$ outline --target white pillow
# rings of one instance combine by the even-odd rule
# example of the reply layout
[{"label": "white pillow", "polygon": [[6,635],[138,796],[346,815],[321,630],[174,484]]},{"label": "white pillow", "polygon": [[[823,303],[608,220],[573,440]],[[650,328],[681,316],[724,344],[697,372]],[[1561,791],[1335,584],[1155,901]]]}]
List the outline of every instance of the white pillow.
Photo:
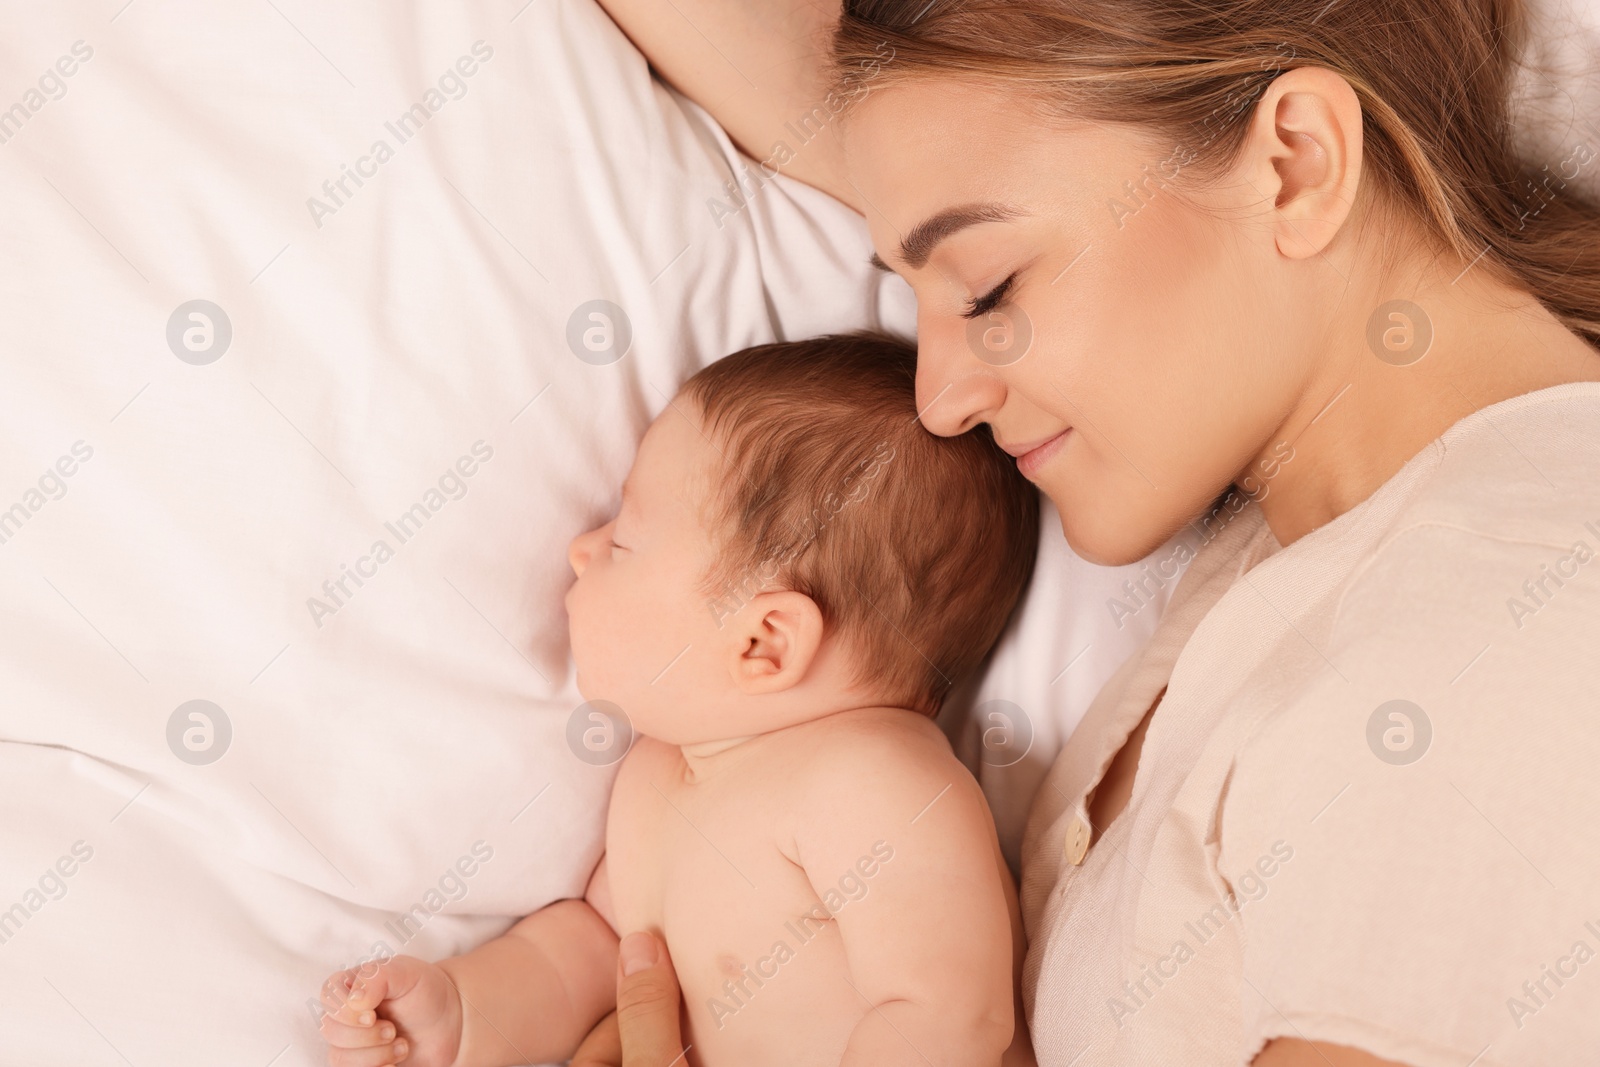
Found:
[{"label": "white pillow", "polygon": [[1573,191],[1600,204],[1600,0],[1529,0],[1535,32],[1531,34],[1513,94],[1515,143],[1524,157],[1544,167],[1534,188],[1521,190],[1529,211],[1538,211],[1547,198]]}]

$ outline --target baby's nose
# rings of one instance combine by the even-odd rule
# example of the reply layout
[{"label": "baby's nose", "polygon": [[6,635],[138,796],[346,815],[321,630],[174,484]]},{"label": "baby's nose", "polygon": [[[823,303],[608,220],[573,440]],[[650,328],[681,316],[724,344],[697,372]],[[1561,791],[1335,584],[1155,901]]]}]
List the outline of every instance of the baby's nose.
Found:
[{"label": "baby's nose", "polygon": [[581,577],[591,558],[592,554],[589,546],[595,531],[590,531],[576,537],[570,542],[568,555],[569,563],[577,577]]}]

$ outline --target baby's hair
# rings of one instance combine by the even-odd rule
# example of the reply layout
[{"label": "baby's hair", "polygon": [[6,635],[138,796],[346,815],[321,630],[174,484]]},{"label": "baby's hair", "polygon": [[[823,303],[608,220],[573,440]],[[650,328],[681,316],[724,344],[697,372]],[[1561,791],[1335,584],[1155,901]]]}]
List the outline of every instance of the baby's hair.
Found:
[{"label": "baby's hair", "polygon": [[884,335],[860,333],[754,346],[709,365],[684,384],[683,395],[698,407],[704,432],[724,456],[722,484],[711,487],[708,522],[719,534],[717,562],[702,586],[719,625],[754,595],[768,589],[796,589],[815,600],[831,633],[851,651],[859,684],[888,703],[936,714],[947,693],[980,665],[1002,632],[1033,571],[1039,532],[1039,494],[995,443],[986,426],[956,437],[935,437],[916,418],[914,346]]}]

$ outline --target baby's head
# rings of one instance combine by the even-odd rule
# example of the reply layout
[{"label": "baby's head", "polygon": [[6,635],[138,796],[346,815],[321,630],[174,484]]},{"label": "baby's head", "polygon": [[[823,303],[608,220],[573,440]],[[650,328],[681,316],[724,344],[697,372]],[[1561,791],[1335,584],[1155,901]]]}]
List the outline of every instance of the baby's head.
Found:
[{"label": "baby's head", "polygon": [[956,437],[935,437],[920,425],[915,407],[915,349],[885,336],[852,335],[756,346],[720,360],[696,374],[646,432],[625,485],[618,517],[574,539],[568,555],[578,579],[567,596],[572,648],[582,695],[616,703],[638,731],[669,743],[690,744],[762,734],[851,707],[898,706],[934,714],[950,688],[978,667],[1000,634],[1033,570],[1039,525],[1037,493],[984,429]]}]

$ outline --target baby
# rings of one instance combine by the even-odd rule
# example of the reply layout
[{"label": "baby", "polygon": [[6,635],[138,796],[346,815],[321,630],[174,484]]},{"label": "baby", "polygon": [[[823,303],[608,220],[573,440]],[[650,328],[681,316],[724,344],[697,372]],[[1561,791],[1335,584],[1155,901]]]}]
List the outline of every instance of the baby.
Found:
[{"label": "baby", "polygon": [[574,539],[568,556],[577,579],[566,598],[577,684],[586,699],[620,706],[638,735],[613,784],[604,854],[582,899],[552,903],[473,952],[433,964],[401,956],[329,979],[335,1010],[322,1021],[333,1067],[470,1067],[564,1060],[615,1003],[619,931],[649,930],[664,938],[682,987],[689,1065],[998,1065],[1018,1026],[1013,985],[1022,944],[1014,890],[983,795],[932,719],[947,693],[985,659],[1031,575],[1037,540],[1038,496],[986,432],[938,439],[917,423],[914,349],[885,337],[854,334],[748,348],[697,373],[643,437],[615,519]]}]

